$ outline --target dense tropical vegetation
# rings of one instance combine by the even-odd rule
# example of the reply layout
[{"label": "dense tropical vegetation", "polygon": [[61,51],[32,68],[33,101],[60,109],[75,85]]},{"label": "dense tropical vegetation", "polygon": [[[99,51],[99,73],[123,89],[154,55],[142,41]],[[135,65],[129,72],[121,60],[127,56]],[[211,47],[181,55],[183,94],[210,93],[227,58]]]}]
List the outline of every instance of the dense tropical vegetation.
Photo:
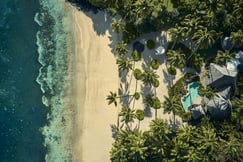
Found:
[{"label": "dense tropical vegetation", "polygon": [[[196,73],[207,69],[207,65],[211,62],[217,63],[222,66],[235,56],[235,51],[243,46],[243,0],[124,0],[85,0],[89,4],[105,10],[114,17],[111,23],[113,31],[122,34],[122,39],[116,46],[114,50],[116,54],[119,72],[129,78],[127,87],[116,92],[112,92],[107,96],[108,104],[120,105],[121,110],[118,114],[117,134],[110,153],[110,158],[112,162],[158,162],[162,161],[181,162],[215,161],[230,162],[243,161],[243,76],[240,72],[237,83],[237,87],[232,102],[233,109],[230,117],[222,121],[216,121],[206,116],[196,123],[190,122],[175,129],[171,129],[175,123],[175,115],[179,115],[184,121],[191,121],[191,116],[190,112],[184,112],[180,100],[181,96],[187,93],[184,84],[193,80],[200,81],[194,74],[183,73],[183,77],[173,84],[173,77],[180,69],[182,73],[185,66],[194,69]],[[158,71],[160,64],[156,59],[152,59],[149,64],[143,65],[141,69],[135,66],[136,62],[141,61],[141,53],[134,51],[131,53],[127,50],[127,46],[137,38],[143,34],[163,30],[167,31],[171,37],[171,41],[166,52],[166,64],[167,70],[171,78],[171,85],[168,91],[168,95],[163,98],[158,98],[156,89],[160,86]],[[140,129],[140,124],[146,115],[143,109],[148,107],[153,109],[155,113],[155,119],[151,121],[149,129],[145,131]],[[157,109],[162,109],[166,112],[172,113],[174,117],[173,123],[169,123],[157,117]],[[215,93],[213,89],[200,84],[199,93],[209,99],[213,97]],[[230,36],[231,46],[227,51],[221,47],[221,43],[224,36]],[[149,93],[145,94],[137,90],[137,82],[141,82],[144,88],[148,89]],[[143,101],[144,107],[135,108],[134,104],[138,99]],[[153,40],[147,40],[147,49],[153,49],[155,45]],[[135,90],[130,89],[129,84],[134,78],[136,85]],[[84,0],[69,0],[75,2],[84,3]],[[128,77],[127,74],[133,74]]]}]

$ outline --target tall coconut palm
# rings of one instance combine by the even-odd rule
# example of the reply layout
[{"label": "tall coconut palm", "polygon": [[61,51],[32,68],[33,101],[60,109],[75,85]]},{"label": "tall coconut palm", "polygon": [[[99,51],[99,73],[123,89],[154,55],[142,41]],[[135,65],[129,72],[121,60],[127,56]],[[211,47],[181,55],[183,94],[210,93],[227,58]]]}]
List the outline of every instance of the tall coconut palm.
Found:
[{"label": "tall coconut palm", "polygon": [[127,55],[128,51],[126,47],[128,45],[123,41],[119,42],[118,42],[115,47],[115,51],[119,54],[117,55]]},{"label": "tall coconut palm", "polygon": [[119,98],[116,93],[117,92],[111,92],[110,90],[110,94],[106,97],[106,100],[108,100],[108,105],[112,104],[113,102],[114,104],[117,108],[117,99]]},{"label": "tall coconut palm", "polygon": [[111,27],[114,32],[119,33],[124,31],[125,29],[125,25],[123,24],[121,19],[119,19],[113,18],[111,23]]},{"label": "tall coconut palm", "polygon": [[221,50],[217,51],[217,56],[215,58],[215,63],[219,64],[220,65],[226,65],[226,63],[235,57],[235,53],[231,52],[227,50],[225,51],[219,51]]},{"label": "tall coconut palm", "polygon": [[181,42],[182,40],[186,38],[186,28],[182,27],[177,25],[175,28],[170,28],[168,31],[169,34],[173,42],[172,48],[170,49],[174,49],[174,47],[177,42]]},{"label": "tall coconut palm", "polygon": [[167,55],[167,59],[170,65],[173,66],[180,68],[181,68],[185,67],[186,63],[186,61],[185,54],[180,51],[168,50]]},{"label": "tall coconut palm", "polygon": [[217,156],[217,152],[219,147],[218,139],[219,140],[214,129],[215,128],[210,128],[206,126],[201,126],[200,133],[197,134],[197,145],[199,146],[198,149],[203,154],[201,155],[205,155],[207,154],[209,160],[214,160],[216,154]]},{"label": "tall coconut palm", "polygon": [[172,112],[174,117],[174,127],[175,125],[175,115],[182,110],[182,107],[180,103],[180,98],[177,96],[169,96],[171,97],[164,96],[164,100],[165,99],[162,106],[163,106],[165,112],[170,112],[168,113]]},{"label": "tall coconut palm", "polygon": [[144,71],[141,76],[141,79],[145,85],[149,85],[150,86],[154,84],[152,83],[155,83],[157,78],[159,78],[159,77],[156,73],[156,72],[152,70],[148,67],[144,67]]},{"label": "tall coconut palm", "polygon": [[235,32],[231,32],[230,36],[230,40],[232,44],[232,48],[235,46],[243,46],[243,34],[242,30],[239,30]]},{"label": "tall coconut palm", "polygon": [[133,161],[136,162],[144,161],[146,157],[146,152],[147,148],[144,144],[145,140],[143,137],[143,133],[137,129],[135,129],[132,134],[131,147],[130,152],[132,156],[133,154]]},{"label": "tall coconut palm", "polygon": [[150,161],[166,161],[170,152],[170,150],[173,145],[173,143],[170,138],[171,136],[171,130],[167,122],[161,119],[158,118],[154,120],[153,119],[150,125],[150,129],[147,135],[146,141],[145,145],[146,144],[151,151],[150,151],[148,156],[149,156],[150,159],[155,159]]},{"label": "tall coconut palm", "polygon": [[196,31],[192,37],[192,38],[194,42],[199,48],[200,49],[206,49],[213,46],[218,39],[220,38],[221,34],[222,33],[218,33],[214,30],[208,30],[208,29],[204,27],[205,28],[202,28]]},{"label": "tall coconut palm", "polygon": [[229,137],[229,140],[225,141],[227,140],[222,140],[222,143],[221,147],[220,147],[223,154],[224,160],[227,161],[241,161],[243,157],[242,156],[243,153],[242,144],[238,138],[236,138],[232,133]]},{"label": "tall coconut palm", "polygon": [[127,72],[132,69],[132,61],[128,58],[125,56],[124,55],[120,56],[117,60],[117,62],[119,70],[126,71]]},{"label": "tall coconut palm", "polygon": [[134,121],[135,116],[136,118],[135,114],[135,110],[133,110],[126,106],[123,106],[121,112],[119,114],[121,117],[121,122],[124,122],[128,129],[131,130],[131,126],[130,128],[129,123],[135,122]]}]

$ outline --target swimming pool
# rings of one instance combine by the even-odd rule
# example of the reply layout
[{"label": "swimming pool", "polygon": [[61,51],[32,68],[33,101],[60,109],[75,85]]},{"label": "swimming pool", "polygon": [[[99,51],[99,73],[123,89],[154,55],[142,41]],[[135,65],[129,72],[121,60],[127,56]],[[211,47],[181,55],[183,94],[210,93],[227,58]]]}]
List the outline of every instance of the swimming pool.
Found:
[{"label": "swimming pool", "polygon": [[183,97],[181,101],[182,101],[183,107],[185,111],[188,111],[188,107],[192,105],[194,102],[195,104],[195,101],[201,98],[198,92],[199,84],[197,82],[193,82],[189,85],[188,86],[188,91],[189,91],[187,95],[188,96]]}]

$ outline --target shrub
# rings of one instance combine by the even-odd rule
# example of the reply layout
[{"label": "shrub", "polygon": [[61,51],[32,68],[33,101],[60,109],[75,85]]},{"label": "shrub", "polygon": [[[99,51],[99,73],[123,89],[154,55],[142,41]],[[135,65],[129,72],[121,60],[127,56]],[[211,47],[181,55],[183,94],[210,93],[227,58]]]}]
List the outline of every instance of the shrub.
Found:
[{"label": "shrub", "polygon": [[176,69],[174,67],[170,66],[168,69],[168,73],[171,75],[176,75]]},{"label": "shrub", "polygon": [[132,56],[134,61],[138,61],[141,60],[141,54],[136,50],[135,49],[132,53]]},{"label": "shrub", "polygon": [[151,84],[155,87],[159,87],[160,84],[158,79],[157,79]]},{"label": "shrub", "polygon": [[157,60],[153,59],[151,62],[151,67],[156,70],[157,69],[159,68],[159,62]]},{"label": "shrub", "polygon": [[133,95],[136,100],[138,100],[140,97],[140,93],[139,92],[135,92],[134,95]]},{"label": "shrub", "polygon": [[155,47],[155,42],[152,40],[148,40],[146,43],[148,49],[154,49]]},{"label": "shrub", "polygon": [[137,109],[136,112],[136,118],[141,121],[142,120],[143,120],[145,115],[143,110]]},{"label": "shrub", "polygon": [[139,69],[135,69],[134,72],[134,77],[138,80],[140,80],[142,76],[142,71]]}]

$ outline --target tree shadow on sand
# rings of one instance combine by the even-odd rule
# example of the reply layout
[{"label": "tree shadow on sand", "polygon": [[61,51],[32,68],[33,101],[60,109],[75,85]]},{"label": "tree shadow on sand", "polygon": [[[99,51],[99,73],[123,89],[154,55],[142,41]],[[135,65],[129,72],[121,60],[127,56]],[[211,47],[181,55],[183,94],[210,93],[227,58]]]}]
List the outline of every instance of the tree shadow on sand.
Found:
[{"label": "tree shadow on sand", "polygon": [[[97,35],[105,35],[106,33],[107,32],[113,35],[112,33],[113,33],[110,27],[111,21],[112,18],[111,18],[105,10],[102,10],[93,6],[86,0],[80,0],[82,1],[74,0],[66,0],[69,2],[76,8],[80,11],[81,11],[92,20],[93,26],[93,28]],[[96,13],[100,12],[99,13],[99,14]],[[110,40],[112,40],[111,37]]]},{"label": "tree shadow on sand", "polygon": [[[152,87],[141,85],[141,93],[143,100],[146,96],[147,95],[152,95],[153,94],[152,89]],[[151,107],[144,104],[143,103],[144,107],[144,113],[145,117],[152,117]]]}]

